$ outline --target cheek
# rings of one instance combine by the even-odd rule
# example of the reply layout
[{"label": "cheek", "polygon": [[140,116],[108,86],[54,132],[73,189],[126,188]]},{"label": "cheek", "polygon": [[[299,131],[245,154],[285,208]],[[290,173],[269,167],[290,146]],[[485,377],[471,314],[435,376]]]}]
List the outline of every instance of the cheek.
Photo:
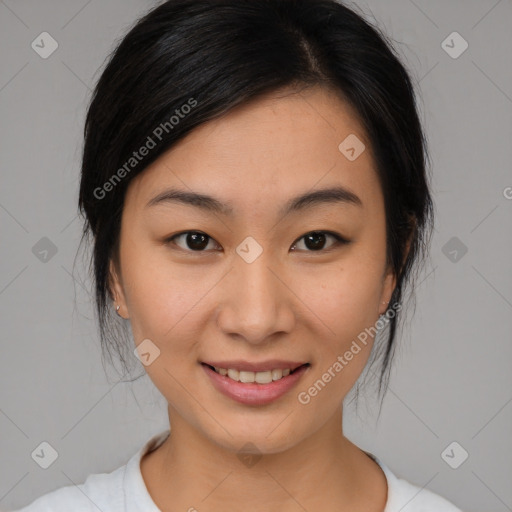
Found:
[{"label": "cheek", "polygon": [[[316,352],[320,362],[319,374],[329,371],[336,376],[329,385],[339,390],[333,396],[344,396],[353,385],[363,370],[369,358],[373,344],[374,326],[379,317],[378,310],[382,284],[382,270],[384,263],[383,256],[355,250],[351,255],[346,257],[342,263],[332,267],[328,272],[305,273],[308,277],[301,281],[302,290],[298,294],[307,298],[307,306],[318,320],[317,324],[324,335],[318,338],[322,340]],[[343,357],[340,363],[339,356]],[[326,375],[327,380],[331,377]]]},{"label": "cheek", "polygon": [[368,361],[372,349],[374,332],[371,328],[378,319],[377,309],[380,288],[379,273],[355,259],[349,263],[348,260],[333,273],[312,275],[302,281],[303,288],[300,293],[307,298],[308,308],[314,313],[310,317],[318,317],[319,341],[314,350],[318,364],[316,370],[300,389],[311,400],[309,405],[311,414],[320,417],[339,405],[358,379]]},{"label": "cheek", "polygon": [[372,266],[365,264],[363,259],[354,257],[355,258],[345,260],[342,265],[333,266],[328,271],[308,272],[306,277],[301,280],[298,295],[307,298],[305,302],[317,318],[325,331],[339,340],[346,340],[349,336],[357,335],[359,331],[377,319],[378,315],[377,311],[382,284],[380,267],[378,270],[374,262]]},{"label": "cheek", "polygon": [[190,398],[183,390],[192,387],[193,372],[199,356],[195,351],[201,340],[202,323],[201,314],[201,299],[211,287],[207,283],[192,281],[176,268],[162,263],[154,263],[152,267],[134,265],[129,276],[130,281],[129,296],[130,319],[135,345],[139,345],[143,340],[149,339],[154,345],[149,345],[157,356],[144,369],[155,385],[164,395],[168,402],[182,409],[186,409]]},{"label": "cheek", "polygon": [[194,335],[192,331],[189,335],[185,334],[197,328],[197,321],[196,314],[199,310],[202,298],[210,288],[204,278],[187,269],[186,273],[178,266],[172,265],[165,259],[165,251],[152,249],[147,251],[145,255],[138,253],[132,253],[126,263],[124,268],[126,297],[134,337],[137,343],[144,338],[153,339],[159,345],[171,346],[178,350],[176,344],[180,339],[182,344]]}]

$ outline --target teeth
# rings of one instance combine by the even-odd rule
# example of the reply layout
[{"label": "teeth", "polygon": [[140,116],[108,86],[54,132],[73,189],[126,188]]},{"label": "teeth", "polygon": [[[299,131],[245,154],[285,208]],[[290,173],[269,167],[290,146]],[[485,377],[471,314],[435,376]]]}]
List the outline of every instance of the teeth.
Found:
[{"label": "teeth", "polygon": [[227,376],[228,374],[228,377],[236,381],[239,381],[239,371],[235,369],[228,369]]},{"label": "teeth", "polygon": [[272,380],[279,380],[283,375],[283,370],[281,369],[275,369],[271,371],[272,376]]},{"label": "teeth", "polygon": [[243,371],[239,371],[235,369],[227,369],[214,367],[215,371],[223,376],[227,376],[233,380],[245,383],[254,383],[267,384],[287,376],[291,373],[291,369],[275,369],[261,372]]}]

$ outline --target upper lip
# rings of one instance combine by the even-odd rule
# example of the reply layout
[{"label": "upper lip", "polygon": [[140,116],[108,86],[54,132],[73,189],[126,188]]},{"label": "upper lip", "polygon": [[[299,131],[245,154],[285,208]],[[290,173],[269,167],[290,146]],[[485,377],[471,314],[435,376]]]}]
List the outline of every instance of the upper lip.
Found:
[{"label": "upper lip", "polygon": [[269,360],[258,362],[250,362],[243,360],[219,361],[203,361],[203,363],[217,368],[230,369],[234,369],[240,371],[247,371],[258,372],[269,371],[275,369],[287,369],[294,370],[303,365],[309,363],[303,362],[299,362],[280,360],[274,359],[276,360]]}]

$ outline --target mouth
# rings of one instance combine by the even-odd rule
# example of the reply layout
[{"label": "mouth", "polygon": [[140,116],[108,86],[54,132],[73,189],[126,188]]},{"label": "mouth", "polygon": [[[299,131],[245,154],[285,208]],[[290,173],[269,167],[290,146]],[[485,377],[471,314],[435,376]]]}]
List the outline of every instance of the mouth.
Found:
[{"label": "mouth", "polygon": [[[282,379],[293,374],[300,369],[304,367],[309,367],[311,363],[305,363],[301,364],[291,363],[287,367],[281,368],[278,367],[261,371],[244,370],[237,368],[233,368],[230,366],[241,366],[237,364],[225,365],[230,367],[226,368],[205,363],[201,363],[206,366],[218,374],[237,382],[247,383],[268,384]],[[282,366],[283,362],[275,365],[276,366]]]},{"label": "mouth", "polygon": [[263,406],[271,403],[286,395],[298,382],[311,366],[310,363],[273,362],[258,365],[259,371],[246,369],[256,367],[245,362],[232,362],[222,362],[223,366],[202,362],[201,365],[214,389],[234,401],[249,406]]}]

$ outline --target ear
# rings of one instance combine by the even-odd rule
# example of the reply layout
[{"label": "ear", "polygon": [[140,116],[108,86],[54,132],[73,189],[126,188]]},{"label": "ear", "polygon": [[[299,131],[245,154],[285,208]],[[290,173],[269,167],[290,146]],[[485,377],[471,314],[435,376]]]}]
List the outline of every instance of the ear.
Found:
[{"label": "ear", "polygon": [[[384,277],[383,288],[379,308],[379,314],[382,315],[388,309],[392,294],[396,286],[396,277],[390,264]],[[410,231],[405,250],[402,265],[404,265],[410,250],[411,244],[415,233],[416,225],[416,219],[412,216],[409,220],[410,227]]]},{"label": "ear", "polygon": [[119,305],[120,307],[117,313],[124,318],[129,318],[123,286],[120,278],[117,271],[113,260],[111,258],[109,265],[109,276],[108,274],[109,292],[110,296],[114,303],[113,307],[115,308]]},{"label": "ear", "polygon": [[384,279],[380,301],[379,308],[379,316],[385,313],[389,306],[392,294],[396,286],[396,277],[390,264],[387,270]]}]

